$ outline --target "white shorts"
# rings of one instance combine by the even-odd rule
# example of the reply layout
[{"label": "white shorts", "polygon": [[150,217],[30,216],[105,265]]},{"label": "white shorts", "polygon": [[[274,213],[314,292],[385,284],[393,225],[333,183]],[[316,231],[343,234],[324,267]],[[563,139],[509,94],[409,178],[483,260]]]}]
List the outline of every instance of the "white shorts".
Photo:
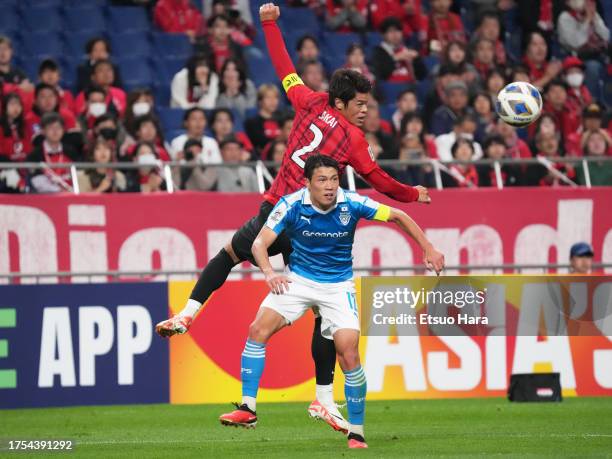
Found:
[{"label": "white shorts", "polygon": [[349,329],[360,330],[359,314],[356,301],[354,284],[352,280],[336,283],[318,283],[291,272],[287,275],[291,281],[288,292],[280,295],[276,295],[270,292],[263,301],[260,307],[266,307],[274,310],[284,317],[288,324],[295,322],[309,309],[313,308],[322,318],[321,332],[323,337],[332,339],[335,332],[340,329]]}]

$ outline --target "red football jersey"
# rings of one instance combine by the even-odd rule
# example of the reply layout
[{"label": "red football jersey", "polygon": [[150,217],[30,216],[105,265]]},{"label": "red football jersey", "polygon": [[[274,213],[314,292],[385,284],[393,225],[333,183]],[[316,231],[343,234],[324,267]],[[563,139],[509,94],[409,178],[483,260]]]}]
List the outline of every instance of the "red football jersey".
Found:
[{"label": "red football jersey", "polygon": [[339,163],[342,175],[347,165],[351,166],[361,175],[366,175],[377,167],[369,148],[363,132],[358,128],[350,123],[335,109],[328,104],[328,93],[320,92],[315,92],[302,84],[290,88],[288,97],[295,109],[296,114],[281,167],[269,190],[264,195],[265,199],[274,204],[283,196],[292,193],[305,186],[305,181],[303,168],[308,157],[313,154],[321,154],[332,157]]}]

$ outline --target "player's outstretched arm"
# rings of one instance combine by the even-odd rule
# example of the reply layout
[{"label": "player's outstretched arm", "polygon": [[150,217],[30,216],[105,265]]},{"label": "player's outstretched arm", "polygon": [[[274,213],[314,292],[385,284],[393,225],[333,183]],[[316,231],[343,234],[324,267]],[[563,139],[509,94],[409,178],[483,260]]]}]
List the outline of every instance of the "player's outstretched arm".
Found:
[{"label": "player's outstretched arm", "polygon": [[286,90],[284,78],[296,74],[295,68],[287,51],[283,37],[279,28],[276,22],[280,15],[280,8],[272,3],[266,3],[260,7],[259,14],[269,54],[278,77],[281,79]]},{"label": "player's outstretched arm", "polygon": [[428,270],[434,270],[439,275],[443,268],[445,263],[443,254],[435,249],[431,242],[427,238],[422,230],[416,222],[403,211],[395,208],[391,208],[389,217],[387,221],[395,223],[407,234],[416,241],[423,250],[424,251],[423,260]]},{"label": "player's outstretched arm", "polygon": [[420,185],[414,187],[403,184],[392,177],[383,170],[377,165],[372,171],[362,176],[374,189],[400,202],[418,202],[430,205],[431,201],[427,188]]},{"label": "player's outstretched arm", "polygon": [[268,249],[276,239],[277,235],[273,230],[268,227],[264,226],[259,233],[252,246],[252,253],[257,264],[263,273],[267,284],[271,291],[275,294],[282,294],[289,289],[288,285],[291,281],[285,275],[281,274],[275,273],[268,256]]}]

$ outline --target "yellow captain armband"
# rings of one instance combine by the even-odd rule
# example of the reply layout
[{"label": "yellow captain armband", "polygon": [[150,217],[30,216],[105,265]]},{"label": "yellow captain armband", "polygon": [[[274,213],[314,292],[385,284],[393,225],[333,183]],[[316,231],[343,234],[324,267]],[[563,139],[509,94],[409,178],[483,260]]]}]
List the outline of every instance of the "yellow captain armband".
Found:
[{"label": "yellow captain armband", "polygon": [[391,212],[391,208],[390,207],[386,205],[380,204],[373,218],[373,220],[382,221],[380,222],[385,222],[389,220]]},{"label": "yellow captain armband", "polygon": [[283,87],[285,91],[286,92],[287,92],[293,87],[297,85],[302,85],[304,84],[301,78],[295,73],[291,73],[284,78],[282,82]]}]

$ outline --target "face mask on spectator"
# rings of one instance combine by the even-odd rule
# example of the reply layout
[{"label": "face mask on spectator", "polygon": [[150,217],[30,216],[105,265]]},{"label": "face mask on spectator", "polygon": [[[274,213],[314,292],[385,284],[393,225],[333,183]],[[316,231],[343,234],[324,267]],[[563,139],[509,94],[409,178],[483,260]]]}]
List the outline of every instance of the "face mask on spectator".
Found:
[{"label": "face mask on spectator", "polygon": [[136,116],[140,116],[145,115],[150,113],[151,109],[151,104],[147,102],[137,102],[133,104],[132,109],[134,115]]},{"label": "face mask on spectator", "polygon": [[139,156],[138,157],[137,161],[139,165],[153,166],[157,164],[157,159],[155,155],[151,153],[146,153]]},{"label": "face mask on spectator", "polygon": [[107,140],[112,140],[116,139],[117,135],[118,132],[116,128],[104,128],[100,129],[99,134]]},{"label": "face mask on spectator", "polygon": [[585,6],[585,0],[570,0],[569,4],[570,8],[571,8],[575,10],[580,11],[584,10]]},{"label": "face mask on spectator", "polygon": [[97,118],[105,114],[107,110],[107,107],[105,103],[100,102],[97,102],[89,104],[89,108],[88,111],[90,115],[96,118]]},{"label": "face mask on spectator", "polygon": [[465,139],[472,141],[473,141],[474,137],[473,134],[469,133],[461,133],[460,136]]},{"label": "face mask on spectator", "polygon": [[568,74],[566,77],[567,82],[571,87],[576,88],[580,87],[583,83],[584,79],[584,75],[581,73],[571,73],[573,74]]}]

